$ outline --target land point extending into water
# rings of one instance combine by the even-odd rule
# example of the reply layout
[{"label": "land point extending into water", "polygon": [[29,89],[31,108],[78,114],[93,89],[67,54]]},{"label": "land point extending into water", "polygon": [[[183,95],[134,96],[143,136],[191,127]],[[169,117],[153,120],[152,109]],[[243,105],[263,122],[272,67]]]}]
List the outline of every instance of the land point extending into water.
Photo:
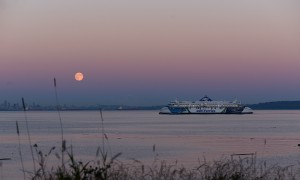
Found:
[{"label": "land point extending into water", "polygon": [[[165,106],[165,105],[143,106],[118,105],[103,105],[99,104],[91,105],[69,105],[63,104],[65,105],[59,105],[59,110],[65,111],[80,110],[97,110],[101,109],[108,110],[158,110]],[[247,104],[245,105],[255,110],[300,110],[300,101],[276,101],[272,102],[266,102],[254,104]],[[31,104],[26,104],[27,110],[32,111],[48,111],[57,110],[57,105],[42,105],[35,103],[29,103]],[[22,105],[19,103],[11,103],[7,101],[4,101],[4,102],[0,104],[0,111],[22,111],[23,109]]]}]

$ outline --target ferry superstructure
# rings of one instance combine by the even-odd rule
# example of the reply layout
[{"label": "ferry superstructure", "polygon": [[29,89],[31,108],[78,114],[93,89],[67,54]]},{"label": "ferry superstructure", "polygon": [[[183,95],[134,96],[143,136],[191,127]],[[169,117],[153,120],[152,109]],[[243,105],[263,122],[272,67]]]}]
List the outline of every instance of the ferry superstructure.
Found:
[{"label": "ferry superstructure", "polygon": [[235,100],[236,101],[214,101],[207,96],[204,96],[203,98],[198,101],[177,101],[179,100],[171,101],[167,106],[163,107],[160,111],[160,114],[251,114],[253,113],[252,109],[243,105]]}]

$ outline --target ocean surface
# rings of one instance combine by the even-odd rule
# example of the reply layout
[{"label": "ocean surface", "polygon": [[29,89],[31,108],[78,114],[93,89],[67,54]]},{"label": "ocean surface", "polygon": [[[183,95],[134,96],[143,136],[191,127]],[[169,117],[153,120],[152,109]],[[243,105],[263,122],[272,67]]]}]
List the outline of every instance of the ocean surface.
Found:
[{"label": "ocean surface", "polygon": [[[232,154],[256,153],[257,160],[266,160],[269,164],[292,165],[297,165],[300,158],[300,117],[300,111],[296,110],[269,110],[267,111],[256,111],[252,114],[246,115],[159,115],[157,111],[103,111],[103,121],[101,120],[100,111],[64,111],[60,112],[63,128],[64,138],[67,142],[67,147],[72,150],[76,158],[85,162],[95,160],[98,147],[106,150],[111,157],[121,152],[120,160],[126,162],[135,159],[141,161],[145,164],[152,163],[154,159],[165,160],[170,163],[177,162],[188,167],[194,167],[205,160],[211,161],[226,157],[230,158]],[[0,161],[0,179],[22,179],[21,165],[18,138],[16,126],[16,121],[18,121],[20,136],[21,151],[26,171],[32,171],[33,167],[26,127],[27,118],[32,145],[37,144],[37,148],[46,153],[53,147],[57,148],[49,155],[49,164],[59,162],[55,154],[60,152],[61,142],[61,130],[58,112],[0,112],[0,158],[11,158],[11,160]]]}]

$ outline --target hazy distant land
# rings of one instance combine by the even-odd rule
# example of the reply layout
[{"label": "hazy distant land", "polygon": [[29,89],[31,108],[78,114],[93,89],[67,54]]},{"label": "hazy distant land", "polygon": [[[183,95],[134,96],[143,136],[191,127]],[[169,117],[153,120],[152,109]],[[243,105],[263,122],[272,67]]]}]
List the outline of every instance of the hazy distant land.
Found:
[{"label": "hazy distant land", "polygon": [[[61,110],[97,110],[101,109],[108,110],[158,110],[165,106],[166,105],[146,106],[140,106],[118,105],[101,105],[98,104],[94,105],[60,105],[59,108]],[[300,101],[277,101],[273,102],[267,102],[255,104],[249,104],[245,105],[255,110],[300,110]],[[55,105],[41,105],[34,103],[26,105],[28,109],[26,110],[43,111],[48,111],[57,110],[57,106]],[[0,106],[0,111],[18,111],[23,110],[22,106],[18,103],[10,103],[6,101],[4,101]]]},{"label": "hazy distant land", "polygon": [[267,102],[255,104],[247,105],[248,106],[255,110],[300,110],[300,101],[278,101],[274,102]]}]

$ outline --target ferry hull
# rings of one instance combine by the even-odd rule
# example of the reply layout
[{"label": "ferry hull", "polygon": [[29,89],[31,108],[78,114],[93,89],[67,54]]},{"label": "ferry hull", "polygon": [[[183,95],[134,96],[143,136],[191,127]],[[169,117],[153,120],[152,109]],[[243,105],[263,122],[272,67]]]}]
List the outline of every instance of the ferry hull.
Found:
[{"label": "ferry hull", "polygon": [[210,109],[212,108],[202,109],[191,108],[179,107],[171,107],[165,106],[167,107],[163,107],[160,111],[159,114],[251,114],[253,113],[252,109],[251,109],[247,107],[229,108],[218,108]]}]

